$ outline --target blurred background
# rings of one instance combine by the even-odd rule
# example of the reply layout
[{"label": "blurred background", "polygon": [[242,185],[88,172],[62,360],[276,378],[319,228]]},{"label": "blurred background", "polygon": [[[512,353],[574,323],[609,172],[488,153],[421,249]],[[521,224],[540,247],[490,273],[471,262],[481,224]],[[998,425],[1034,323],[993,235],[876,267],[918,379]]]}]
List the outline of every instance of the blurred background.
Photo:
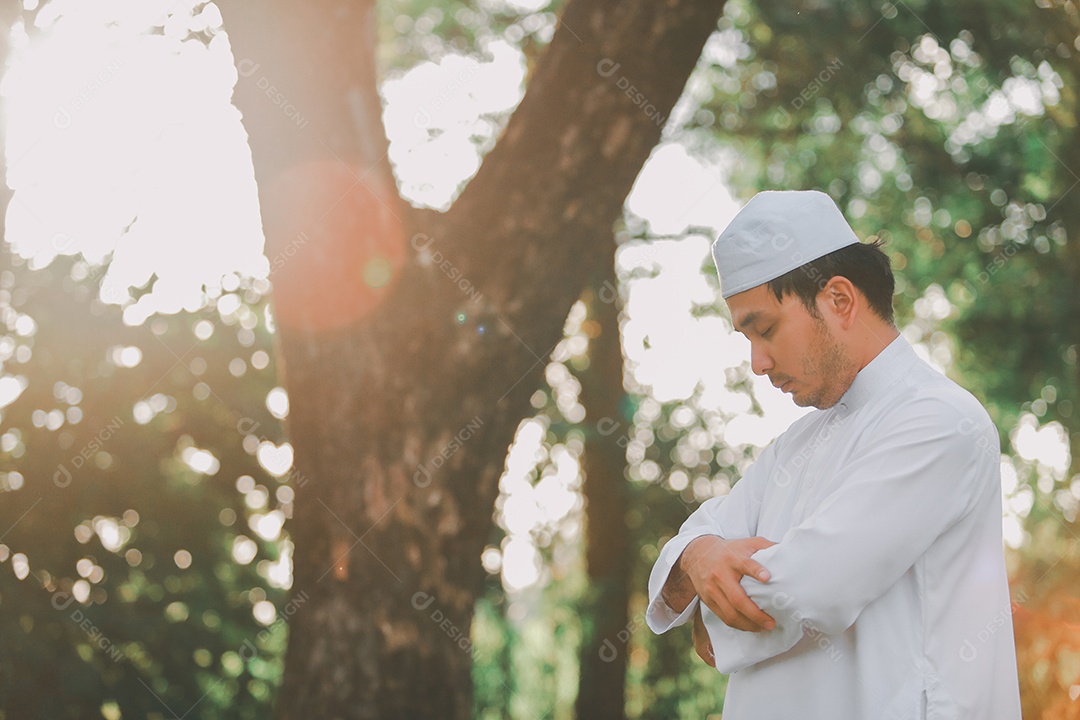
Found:
[{"label": "blurred background", "polygon": [[[983,400],[1001,432],[1003,521],[1025,720],[1080,718],[1079,468],[1080,212],[1079,20],[1076,3],[1055,0],[763,2],[728,0],[674,106],[655,118],[661,130],[607,238],[609,258],[572,304],[553,351],[539,358],[526,416],[512,417],[512,443],[483,451],[462,429],[453,452],[498,454],[497,494],[479,553],[467,553],[483,577],[468,620],[412,592],[411,614],[471,658],[470,714],[476,718],[719,718],[726,679],[697,660],[686,628],[655,637],[644,625],[647,575],[662,545],[701,501],[726,492],[762,449],[804,411],[748,369],[749,343],[730,329],[708,244],[754,191],[819,187],[835,197],[862,238],[885,237],[897,279],[897,324],[921,355]],[[267,718],[281,690],[292,617],[307,603],[292,529],[304,476],[296,470],[288,390],[272,289],[282,256],[265,247],[257,173],[233,87],[247,81],[299,129],[317,119],[234,53],[227,14],[208,1],[25,2],[7,9],[7,67],[0,87],[8,187],[0,302],[0,718]],[[500,138],[560,28],[563,0],[403,0],[375,5],[377,82],[389,164],[403,203],[428,214],[450,210]],[[387,250],[362,281],[377,290],[397,263]],[[526,169],[552,183],[560,168],[537,156]],[[334,554],[312,574],[347,575]]]}]

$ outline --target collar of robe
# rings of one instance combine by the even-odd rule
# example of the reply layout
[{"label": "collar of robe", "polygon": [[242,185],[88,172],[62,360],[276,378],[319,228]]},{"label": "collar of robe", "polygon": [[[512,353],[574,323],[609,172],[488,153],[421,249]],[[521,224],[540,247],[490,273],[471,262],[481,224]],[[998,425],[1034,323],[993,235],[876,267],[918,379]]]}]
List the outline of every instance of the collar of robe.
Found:
[{"label": "collar of robe", "polygon": [[868,404],[875,396],[885,393],[893,384],[903,378],[919,358],[914,349],[900,333],[892,342],[888,345],[856,375],[855,379],[834,407],[842,414],[848,414],[854,412]]}]

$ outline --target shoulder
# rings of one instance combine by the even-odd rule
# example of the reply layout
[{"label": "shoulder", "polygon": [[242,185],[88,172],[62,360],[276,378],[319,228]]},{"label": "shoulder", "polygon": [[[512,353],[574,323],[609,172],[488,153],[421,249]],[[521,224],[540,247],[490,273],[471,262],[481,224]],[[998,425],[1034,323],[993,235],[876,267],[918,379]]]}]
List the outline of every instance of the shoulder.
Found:
[{"label": "shoulder", "polygon": [[881,419],[883,428],[903,426],[917,428],[929,436],[952,436],[960,444],[986,445],[992,440],[997,445],[997,431],[988,412],[980,401],[972,393],[920,359],[908,374],[899,381],[891,394],[894,407]]},{"label": "shoulder", "polygon": [[934,411],[950,419],[960,420],[968,419],[980,425],[992,425],[992,421],[983,404],[969,391],[925,362],[920,360],[908,376],[908,389],[911,403],[924,411]]}]

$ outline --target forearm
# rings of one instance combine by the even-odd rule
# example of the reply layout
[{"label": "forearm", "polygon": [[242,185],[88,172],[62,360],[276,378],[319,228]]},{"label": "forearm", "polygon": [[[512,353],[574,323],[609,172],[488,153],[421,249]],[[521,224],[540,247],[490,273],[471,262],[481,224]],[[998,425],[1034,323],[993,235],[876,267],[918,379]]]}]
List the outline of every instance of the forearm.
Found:
[{"label": "forearm", "polygon": [[686,571],[690,566],[682,556],[690,544],[701,535],[692,532],[685,536],[681,533],[664,545],[650,573],[649,586],[649,605],[646,612],[646,620],[648,625],[655,633],[660,634],[685,623],[691,619],[692,611],[696,604],[696,592],[692,580]]},{"label": "forearm", "polygon": [[677,535],[663,544],[650,572],[648,585],[649,603],[646,613],[647,626],[655,633],[661,634],[688,621],[696,604],[697,592],[687,571],[697,566],[689,562],[691,556],[681,557],[691,543],[704,536],[718,536],[722,533],[743,537],[750,531],[749,520],[753,515],[747,495],[749,486],[745,478],[739,481],[728,495],[708,499],[682,524]]},{"label": "forearm", "polygon": [[674,612],[679,613],[683,612],[697,594],[686,568],[687,556],[693,543],[683,551],[676,563],[672,568],[667,580],[661,592],[661,596],[664,601]]},{"label": "forearm", "polygon": [[691,566],[702,561],[702,552],[719,543],[725,542],[725,538],[717,534],[712,533],[698,537],[688,543],[672,568],[660,595],[664,601],[675,613],[682,613],[698,594],[690,575]]}]

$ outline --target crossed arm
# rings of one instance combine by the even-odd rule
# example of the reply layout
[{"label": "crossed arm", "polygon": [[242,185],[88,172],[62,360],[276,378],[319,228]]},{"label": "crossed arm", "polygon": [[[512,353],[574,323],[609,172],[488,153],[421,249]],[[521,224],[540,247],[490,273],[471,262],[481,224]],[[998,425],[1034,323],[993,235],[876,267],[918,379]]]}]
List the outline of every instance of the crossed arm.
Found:
[{"label": "crossed arm", "polygon": [[[931,403],[886,421],[873,445],[838,470],[830,492],[809,517],[791,528],[775,543],[756,536],[756,520],[775,456],[764,453],[726,497],[709,500],[691,515],[675,537],[665,545],[650,577],[649,627],[659,633],[694,618],[698,637],[707,634],[715,652],[715,668],[728,674],[779,654],[796,645],[807,625],[824,634],[836,634],[851,626],[863,608],[890,588],[926,551],[932,542],[970,511],[982,493],[999,491],[978,479],[991,476],[997,461],[975,441],[998,442],[992,425],[964,438],[957,431],[958,414],[942,412],[941,403]],[[762,615],[776,621],[771,630],[762,621]],[[757,574],[768,568],[765,581]]]},{"label": "crossed arm", "polygon": [[[730,540],[706,534],[693,540],[680,555],[661,592],[662,599],[673,611],[682,613],[693,600],[699,597],[718,618],[730,627],[749,632],[772,630],[775,626],[775,620],[753,602],[739,583],[742,575],[751,575],[764,582],[769,578],[768,571],[749,556],[755,551],[776,544],[762,537]],[[696,607],[693,618],[693,637],[696,653],[709,665],[715,667],[714,655],[700,607]]]}]

